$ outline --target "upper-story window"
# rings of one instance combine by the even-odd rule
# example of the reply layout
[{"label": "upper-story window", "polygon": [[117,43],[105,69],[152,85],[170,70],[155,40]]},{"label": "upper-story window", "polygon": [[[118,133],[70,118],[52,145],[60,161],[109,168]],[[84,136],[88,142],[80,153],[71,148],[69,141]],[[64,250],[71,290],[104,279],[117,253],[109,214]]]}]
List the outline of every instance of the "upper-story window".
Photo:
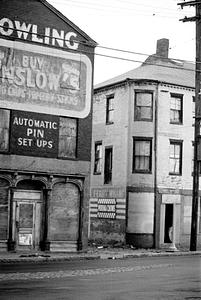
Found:
[{"label": "upper-story window", "polygon": [[76,153],[77,133],[77,120],[75,119],[60,117],[59,128],[59,154],[58,152],[59,157],[66,158],[74,158],[76,157]]},{"label": "upper-story window", "polygon": [[153,92],[151,91],[146,91],[142,90],[144,91],[136,91],[135,94],[135,102],[134,117],[136,121],[152,121],[153,117]]},{"label": "upper-story window", "polygon": [[150,138],[143,138],[135,137],[137,138],[133,138],[133,172],[140,173],[140,172],[145,173],[150,173],[152,168],[152,139]]},{"label": "upper-story window", "polygon": [[94,174],[101,174],[102,170],[102,142],[96,142],[95,145],[94,161]]},{"label": "upper-story window", "polygon": [[111,95],[107,97],[106,100],[106,124],[112,124],[114,121],[114,95]]},{"label": "upper-story window", "polygon": [[104,184],[108,184],[112,183],[112,167],[113,163],[112,165],[113,157],[113,148],[111,147],[106,147],[105,150],[105,156],[104,173]]},{"label": "upper-story window", "polygon": [[5,109],[0,109],[0,151],[3,152],[7,152],[9,149],[9,133],[10,115],[10,111]]},{"label": "upper-story window", "polygon": [[174,140],[170,140],[170,151],[169,158],[170,164],[169,173],[175,175],[181,175],[182,173],[182,141]]},{"label": "upper-story window", "polygon": [[171,92],[170,105],[170,123],[175,124],[182,124],[183,120],[183,95],[179,94],[172,94]]}]

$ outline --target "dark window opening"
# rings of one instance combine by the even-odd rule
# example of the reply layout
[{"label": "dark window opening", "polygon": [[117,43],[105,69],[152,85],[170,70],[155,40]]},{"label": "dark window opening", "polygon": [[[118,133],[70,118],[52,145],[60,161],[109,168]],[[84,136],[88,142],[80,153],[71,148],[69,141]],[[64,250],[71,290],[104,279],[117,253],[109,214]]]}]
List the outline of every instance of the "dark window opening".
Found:
[{"label": "dark window opening", "polygon": [[110,184],[112,181],[112,148],[106,148],[105,151],[105,161],[104,178],[104,184]]}]

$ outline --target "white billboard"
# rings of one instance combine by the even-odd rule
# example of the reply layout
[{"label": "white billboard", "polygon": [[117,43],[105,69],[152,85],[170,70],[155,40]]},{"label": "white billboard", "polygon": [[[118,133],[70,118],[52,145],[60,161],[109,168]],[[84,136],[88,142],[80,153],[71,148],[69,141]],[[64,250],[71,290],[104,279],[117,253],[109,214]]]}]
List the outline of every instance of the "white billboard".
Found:
[{"label": "white billboard", "polygon": [[0,107],[5,108],[64,116],[80,118],[84,118],[89,114],[91,106],[92,67],[90,59],[85,55],[77,52],[73,53],[54,48],[8,40],[0,39]]}]

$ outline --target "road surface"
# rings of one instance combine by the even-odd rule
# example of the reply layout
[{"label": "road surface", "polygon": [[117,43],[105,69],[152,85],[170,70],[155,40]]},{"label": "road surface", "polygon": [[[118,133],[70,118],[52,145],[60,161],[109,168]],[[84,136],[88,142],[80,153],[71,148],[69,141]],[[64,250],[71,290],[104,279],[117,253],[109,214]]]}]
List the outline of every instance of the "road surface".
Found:
[{"label": "road surface", "polygon": [[53,263],[27,263],[5,264],[0,264],[0,299],[14,300],[51,300],[55,299],[76,300],[146,300],[150,299],[157,300],[169,299],[174,300],[194,300],[201,299],[201,256],[169,256],[167,257],[150,257],[116,260],[88,260]]}]

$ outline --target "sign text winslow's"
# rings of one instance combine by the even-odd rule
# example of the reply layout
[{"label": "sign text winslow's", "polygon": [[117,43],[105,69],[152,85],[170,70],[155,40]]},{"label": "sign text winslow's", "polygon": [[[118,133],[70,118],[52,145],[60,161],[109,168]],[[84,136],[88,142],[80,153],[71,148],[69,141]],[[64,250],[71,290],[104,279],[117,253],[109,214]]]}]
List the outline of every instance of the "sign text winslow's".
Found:
[{"label": "sign text winslow's", "polygon": [[84,55],[49,48],[48,50],[44,47],[16,42],[9,41],[0,39],[0,101],[1,107],[22,110],[40,112],[73,117],[86,117],[90,111],[91,95],[91,82],[92,70],[91,63],[88,57]]}]

